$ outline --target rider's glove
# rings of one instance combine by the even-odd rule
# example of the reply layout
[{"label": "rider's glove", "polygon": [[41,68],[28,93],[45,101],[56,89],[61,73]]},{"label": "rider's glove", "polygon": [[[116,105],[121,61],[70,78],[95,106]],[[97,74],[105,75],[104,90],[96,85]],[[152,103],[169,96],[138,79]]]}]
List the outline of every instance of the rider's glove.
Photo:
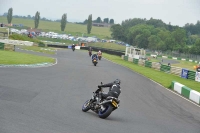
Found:
[{"label": "rider's glove", "polygon": [[101,87],[101,85],[98,85],[99,90]]}]

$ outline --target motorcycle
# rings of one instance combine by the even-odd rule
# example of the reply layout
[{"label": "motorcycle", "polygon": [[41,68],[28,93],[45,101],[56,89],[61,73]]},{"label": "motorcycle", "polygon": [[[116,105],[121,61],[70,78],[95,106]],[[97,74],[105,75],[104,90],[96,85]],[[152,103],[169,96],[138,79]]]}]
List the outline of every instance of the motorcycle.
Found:
[{"label": "motorcycle", "polygon": [[91,58],[92,53],[93,52],[89,51],[89,55]]},{"label": "motorcycle", "polygon": [[95,57],[92,61],[94,65],[95,66],[96,66],[98,62],[96,58]]},{"label": "motorcycle", "polygon": [[[101,93],[103,92],[102,88],[97,89],[95,92],[93,92],[92,98],[88,100],[83,104],[82,109],[83,112],[87,112],[87,111],[91,110],[97,114],[98,114],[99,117],[103,119],[107,118],[113,111],[119,108],[120,99],[113,97],[109,96],[105,99],[101,99]],[[103,84],[102,81],[101,84]]]},{"label": "motorcycle", "polygon": [[72,47],[72,50],[75,51],[75,47]]},{"label": "motorcycle", "polygon": [[100,55],[98,55],[98,59],[101,60],[102,56]]}]

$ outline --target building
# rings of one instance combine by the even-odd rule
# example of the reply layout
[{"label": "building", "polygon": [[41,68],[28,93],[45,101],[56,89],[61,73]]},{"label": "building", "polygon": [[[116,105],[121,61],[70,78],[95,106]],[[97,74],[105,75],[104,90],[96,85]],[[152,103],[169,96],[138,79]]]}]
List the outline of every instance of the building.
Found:
[{"label": "building", "polygon": [[103,27],[111,27],[112,25],[113,24],[105,23],[94,23],[93,21],[92,26]]}]

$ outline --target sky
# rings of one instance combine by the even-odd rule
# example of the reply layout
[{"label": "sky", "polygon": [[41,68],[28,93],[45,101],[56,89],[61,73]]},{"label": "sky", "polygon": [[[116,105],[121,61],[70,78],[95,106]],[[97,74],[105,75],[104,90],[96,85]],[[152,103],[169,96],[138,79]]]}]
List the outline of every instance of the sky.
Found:
[{"label": "sky", "polygon": [[18,15],[25,16],[29,15],[34,16],[37,10],[40,12],[40,16],[43,17],[54,20],[61,19],[61,16],[65,13],[67,13],[67,20],[70,22],[82,22],[87,19],[90,14],[92,14],[92,19],[95,20],[100,16],[102,20],[105,18],[114,19],[115,23],[121,24],[121,22],[127,19],[138,18],[146,18],[148,21],[151,17],[155,19],[160,19],[164,22],[168,24],[169,22],[173,25],[183,26],[187,23],[191,23],[196,24],[197,21],[200,20],[200,0],[30,0],[0,0],[0,15],[8,11],[9,8],[13,7],[13,15]]}]

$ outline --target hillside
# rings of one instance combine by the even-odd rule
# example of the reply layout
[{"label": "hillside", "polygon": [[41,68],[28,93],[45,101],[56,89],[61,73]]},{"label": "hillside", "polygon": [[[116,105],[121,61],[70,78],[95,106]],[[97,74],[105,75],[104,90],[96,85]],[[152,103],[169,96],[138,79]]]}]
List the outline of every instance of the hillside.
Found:
[{"label": "hillside", "polygon": [[[64,32],[61,32],[60,27],[60,23],[58,22],[53,22],[40,20],[40,21],[38,29],[42,29],[44,31],[53,31],[59,33],[65,33],[75,35],[82,36],[82,34],[89,36],[96,36],[102,39],[110,38],[111,36],[110,28],[106,27],[92,27],[91,34],[89,35],[85,34],[87,33],[87,27],[88,26],[79,24],[71,23],[67,23],[66,27]],[[13,24],[23,24],[25,26],[34,28],[34,20],[29,19],[17,18],[13,18],[12,21]],[[0,22],[7,23],[7,18],[2,16],[0,16]]]}]

